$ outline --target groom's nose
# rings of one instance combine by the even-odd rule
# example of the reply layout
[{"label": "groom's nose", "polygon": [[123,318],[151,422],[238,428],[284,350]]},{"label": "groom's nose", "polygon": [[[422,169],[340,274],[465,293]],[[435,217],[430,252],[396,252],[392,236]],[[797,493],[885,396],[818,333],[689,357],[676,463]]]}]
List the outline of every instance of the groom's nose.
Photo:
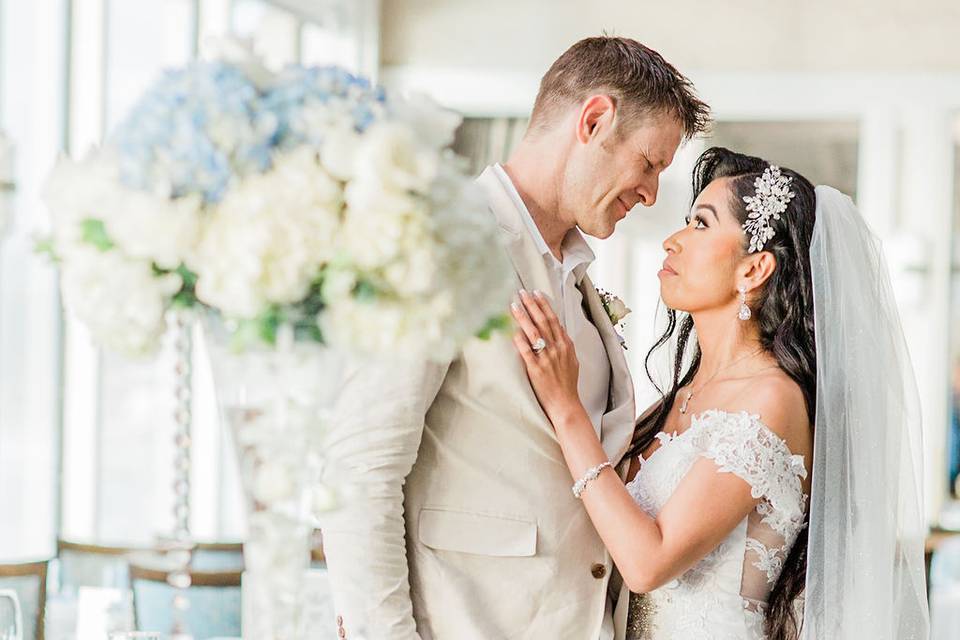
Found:
[{"label": "groom's nose", "polygon": [[637,187],[636,192],[639,198],[639,202],[643,205],[648,207],[653,205],[656,201],[659,187],[659,176],[654,176],[651,178],[646,179]]}]

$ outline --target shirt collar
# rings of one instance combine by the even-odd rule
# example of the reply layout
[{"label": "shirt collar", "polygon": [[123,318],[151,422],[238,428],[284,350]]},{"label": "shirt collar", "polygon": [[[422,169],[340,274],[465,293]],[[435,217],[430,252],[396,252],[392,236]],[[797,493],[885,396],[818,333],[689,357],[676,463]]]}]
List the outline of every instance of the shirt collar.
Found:
[{"label": "shirt collar", "polygon": [[575,226],[566,234],[561,244],[561,251],[563,255],[563,262],[558,261],[550,250],[515,186],[501,164],[495,163],[493,167],[495,174],[509,194],[515,205],[520,212],[525,225],[538,250],[547,262],[555,267],[562,267],[564,279],[569,272],[574,272],[578,285],[589,266],[595,260],[596,256],[579,230]]}]

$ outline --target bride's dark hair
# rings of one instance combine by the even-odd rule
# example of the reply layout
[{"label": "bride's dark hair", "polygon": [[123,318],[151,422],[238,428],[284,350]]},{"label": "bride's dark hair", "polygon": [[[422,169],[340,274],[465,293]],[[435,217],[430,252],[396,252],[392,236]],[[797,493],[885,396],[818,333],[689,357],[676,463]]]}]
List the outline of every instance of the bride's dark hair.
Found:
[{"label": "bride's dark hair", "polygon": [[[763,247],[776,257],[776,269],[750,302],[763,348],[775,357],[781,369],[799,385],[804,395],[807,412],[812,424],[816,405],[816,361],[813,296],[809,256],[815,217],[816,200],[814,187],[807,179],[790,169],[782,168],[783,175],[792,177],[791,190],[796,194],[779,220],[770,220],[776,234]],[[678,390],[691,382],[700,365],[701,355],[691,315],[668,310],[668,326],[646,356],[646,373],[661,394],[660,402],[638,421],[628,455],[632,457],[645,450],[662,429],[675,401]],[[731,208],[742,224],[748,219],[743,197],[754,195],[754,182],[770,164],[762,159],[737,153],[721,147],[713,147],[704,152],[697,161],[693,174],[693,200],[713,181],[722,178],[729,178]],[[770,594],[765,622],[766,631],[770,640],[790,640],[799,636],[799,623],[794,603],[804,590],[806,568],[807,530],[803,528],[785,560],[782,571]],[[650,363],[654,352],[670,343],[676,334],[676,342],[671,385],[665,392],[652,376]],[[744,233],[744,253],[749,248],[749,237]]]}]

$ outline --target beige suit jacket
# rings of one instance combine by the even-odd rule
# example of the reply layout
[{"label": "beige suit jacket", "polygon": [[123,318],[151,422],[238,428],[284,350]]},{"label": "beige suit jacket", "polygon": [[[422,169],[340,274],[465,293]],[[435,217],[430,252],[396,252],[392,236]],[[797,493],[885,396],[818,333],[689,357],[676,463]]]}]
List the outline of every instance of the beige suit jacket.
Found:
[{"label": "beige suit jacket", "polygon": [[[509,335],[500,334],[488,341],[471,340],[456,360],[445,366],[402,364],[391,370],[354,367],[342,399],[340,418],[332,430],[328,448],[340,478],[350,478],[355,490],[342,508],[325,518],[323,529],[335,604],[349,638],[351,629],[370,638],[454,640],[516,638],[597,640],[603,627],[611,633],[613,622],[605,613],[612,561],[580,501],[571,495],[571,479],[553,428],[539,405]],[[631,439],[635,416],[633,388],[620,341],[589,278],[583,278],[581,289],[589,315],[598,329],[612,366],[608,407],[600,426],[602,446],[613,462],[619,463]],[[505,238],[507,251],[516,271],[517,288],[540,289],[555,301],[544,262],[514,203],[490,168],[478,178]]]}]

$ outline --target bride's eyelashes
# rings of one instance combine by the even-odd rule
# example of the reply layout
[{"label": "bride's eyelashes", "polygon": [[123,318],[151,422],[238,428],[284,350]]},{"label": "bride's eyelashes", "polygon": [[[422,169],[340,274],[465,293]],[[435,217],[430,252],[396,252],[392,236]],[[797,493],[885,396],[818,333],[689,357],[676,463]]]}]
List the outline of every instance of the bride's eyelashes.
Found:
[{"label": "bride's eyelashes", "polygon": [[705,229],[709,227],[705,219],[699,215],[693,216],[692,219],[689,215],[684,218],[685,226],[689,226],[692,222],[696,222],[696,229]]}]

